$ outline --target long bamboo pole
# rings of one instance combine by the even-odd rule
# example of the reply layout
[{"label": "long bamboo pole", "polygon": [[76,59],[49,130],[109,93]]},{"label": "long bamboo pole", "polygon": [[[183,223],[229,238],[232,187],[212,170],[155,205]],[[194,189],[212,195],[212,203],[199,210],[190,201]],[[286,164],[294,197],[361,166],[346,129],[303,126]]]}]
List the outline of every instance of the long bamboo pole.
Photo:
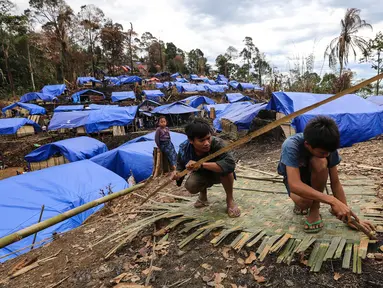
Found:
[{"label": "long bamboo pole", "polygon": [[[382,73],[364,81],[354,86],[340,92],[326,99],[312,105],[306,107],[290,114],[275,121],[249,134],[242,138],[219,150],[199,160],[196,165],[199,165],[213,159],[222,154],[232,150],[237,147],[242,145],[248,142],[254,138],[259,136],[277,127],[286,122],[290,121],[296,117],[325,104],[335,100],[343,96],[354,92],[370,84],[371,83],[383,78],[383,73]],[[142,206],[149,199],[155,195],[161,190],[171,183],[173,181],[168,180],[159,187],[142,201],[141,204]],[[186,169],[179,174],[180,177],[184,177],[190,172]]]},{"label": "long bamboo pole", "polygon": [[6,236],[0,239],[0,249],[6,246],[38,232],[74,216],[99,205],[112,200],[119,197],[130,193],[145,186],[146,182],[123,190],[108,195],[92,201],[60,214],[53,217],[20,230],[12,234]]}]

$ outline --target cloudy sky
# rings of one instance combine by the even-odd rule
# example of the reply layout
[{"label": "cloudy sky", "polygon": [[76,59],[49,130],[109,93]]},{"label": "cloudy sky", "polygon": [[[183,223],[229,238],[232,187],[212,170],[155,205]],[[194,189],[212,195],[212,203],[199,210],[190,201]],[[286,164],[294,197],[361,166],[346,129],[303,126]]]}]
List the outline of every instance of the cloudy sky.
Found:
[{"label": "cloudy sky", "polygon": [[[297,57],[308,56],[312,51],[315,56],[315,71],[321,73],[330,72],[327,62],[323,61],[324,50],[331,39],[337,36],[340,31],[340,22],[347,8],[355,7],[361,9],[361,18],[373,25],[373,31],[367,29],[360,32],[360,36],[371,38],[379,31],[383,31],[383,7],[378,0],[366,0],[362,1],[352,0],[257,0],[168,0],[164,1],[152,0],[139,1],[127,0],[67,0],[67,2],[76,12],[80,10],[80,6],[87,4],[94,4],[103,10],[106,16],[123,25],[126,30],[129,26],[129,21],[133,23],[135,31],[142,33],[148,31],[165,42],[171,42],[184,50],[189,51],[194,48],[200,48],[212,65],[217,55],[224,53],[228,46],[234,46],[240,51],[243,47],[243,39],[247,36],[252,37],[256,46],[267,55],[267,59],[282,72],[288,71]],[[349,67],[357,73],[357,78],[364,78],[371,77],[374,73],[369,64],[359,64],[350,58]],[[14,0],[20,11],[28,7],[28,0]]]}]

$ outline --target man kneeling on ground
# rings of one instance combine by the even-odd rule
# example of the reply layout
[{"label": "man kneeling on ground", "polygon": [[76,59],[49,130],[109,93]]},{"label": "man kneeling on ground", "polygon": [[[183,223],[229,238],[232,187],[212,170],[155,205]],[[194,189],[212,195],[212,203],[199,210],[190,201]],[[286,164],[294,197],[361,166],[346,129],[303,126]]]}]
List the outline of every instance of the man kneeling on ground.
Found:
[{"label": "man kneeling on ground", "polygon": [[[177,171],[180,172],[186,169],[193,171],[186,180],[185,187],[190,193],[194,194],[199,193],[199,196],[193,207],[199,208],[204,207],[209,205],[207,197],[207,189],[215,184],[223,183],[222,184],[226,193],[227,212],[230,217],[240,217],[240,211],[233,198],[233,191],[235,162],[231,153],[225,153],[201,165],[197,165],[197,161],[219,150],[225,146],[221,139],[212,136],[212,129],[208,123],[202,119],[195,119],[185,127],[185,132],[188,139],[180,145],[177,160]],[[177,184],[181,186],[182,180],[176,173],[172,180],[177,180]]]},{"label": "man kneeling on ground", "polygon": [[[298,215],[308,215],[304,227],[305,232],[312,233],[318,232],[324,227],[320,213],[320,203],[324,203],[331,206],[330,212],[339,219],[353,227],[350,223],[352,217],[359,221],[357,217],[350,209],[347,205],[346,197],[338,176],[337,165],[340,163],[341,159],[337,151],[340,145],[340,134],[337,125],[331,118],[320,116],[311,120],[305,128],[304,133],[299,133],[286,139],[282,146],[281,158],[278,167],[278,173],[284,176],[284,181],[289,195],[295,204],[294,213]],[[330,175],[331,187],[334,197],[323,193],[327,183],[328,175]],[[370,231],[375,228],[368,222],[360,221],[360,224]]]}]

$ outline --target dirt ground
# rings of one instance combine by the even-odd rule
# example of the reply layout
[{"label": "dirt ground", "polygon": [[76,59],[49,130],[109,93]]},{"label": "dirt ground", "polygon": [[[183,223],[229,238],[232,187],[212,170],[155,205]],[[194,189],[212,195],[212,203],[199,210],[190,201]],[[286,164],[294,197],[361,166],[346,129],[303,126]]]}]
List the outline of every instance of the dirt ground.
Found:
[{"label": "dirt ground", "polygon": [[[179,228],[168,234],[169,238],[162,244],[158,244],[160,237],[152,237],[153,232],[168,224],[164,221],[151,226],[142,232],[130,243],[119,250],[108,260],[104,260],[105,254],[117,244],[106,241],[95,246],[96,242],[138,220],[145,215],[130,212],[141,201],[142,195],[147,195],[149,188],[145,188],[115,201],[110,205],[91,217],[84,225],[60,236],[50,244],[14,259],[0,265],[0,287],[82,287],[96,287],[100,288],[113,287],[142,287],[149,278],[149,286],[156,287],[306,287],[383,287],[383,261],[368,259],[363,262],[363,273],[359,275],[354,274],[349,270],[342,270],[340,261],[326,262],[320,273],[310,273],[308,268],[301,263],[305,259],[295,259],[291,265],[276,264],[275,257],[268,257],[265,262],[254,261],[250,264],[243,263],[250,255],[251,250],[243,249],[238,254],[223,245],[215,248],[209,243],[209,239],[193,241],[181,251],[176,244],[186,236],[179,235]],[[340,153],[346,166],[339,166],[340,172],[348,175],[363,174],[382,184],[382,171],[378,169],[361,168],[356,165],[365,165],[383,168],[383,137],[342,149]],[[239,162],[245,163],[263,171],[275,172],[280,153],[281,142],[266,138],[248,144],[235,151],[235,156]],[[42,261],[32,270],[12,279],[8,279],[7,275],[18,262],[25,259],[34,259],[36,256],[39,261],[50,257],[47,262]],[[174,186],[172,193],[188,197],[187,192]],[[165,197],[161,201],[175,201],[175,198]],[[148,267],[152,267],[152,275],[148,277]],[[377,192],[382,192],[381,185]],[[230,243],[231,238],[224,243]],[[138,286],[127,285],[134,283]],[[153,257],[153,245],[155,253]]]}]

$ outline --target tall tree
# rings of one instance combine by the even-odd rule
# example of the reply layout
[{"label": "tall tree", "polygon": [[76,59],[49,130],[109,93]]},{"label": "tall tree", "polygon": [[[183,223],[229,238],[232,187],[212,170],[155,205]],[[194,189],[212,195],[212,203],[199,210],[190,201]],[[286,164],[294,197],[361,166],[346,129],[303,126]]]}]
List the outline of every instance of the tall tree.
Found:
[{"label": "tall tree", "polygon": [[89,49],[91,56],[92,69],[92,73],[94,77],[96,76],[95,59],[95,46],[98,41],[100,36],[100,32],[104,18],[104,14],[102,10],[91,3],[90,5],[81,6],[81,9],[77,16],[80,25],[85,31],[85,33],[81,33],[81,38],[82,43],[86,45]]},{"label": "tall tree", "polygon": [[346,12],[344,17],[341,21],[341,32],[339,36],[333,39],[327,47],[325,51],[324,58],[328,57],[330,67],[335,66],[339,61],[340,69],[340,76],[342,73],[345,65],[347,65],[350,51],[353,53],[355,58],[357,54],[356,49],[359,49],[363,54],[367,53],[366,51],[368,48],[368,42],[362,37],[357,35],[360,29],[367,28],[373,28],[370,24],[360,18],[360,9],[353,8],[349,8]]},{"label": "tall tree", "polygon": [[269,64],[266,59],[266,57],[264,53],[260,53],[259,50],[258,50],[255,56],[252,60],[252,63],[255,71],[254,76],[258,81],[258,83],[261,87],[262,85],[262,77],[271,73],[271,68]]},{"label": "tall tree", "polygon": [[190,73],[204,74],[208,72],[209,72],[210,67],[207,67],[207,59],[204,57],[204,53],[198,48],[196,49],[192,49],[188,54],[188,66]]},{"label": "tall tree", "polygon": [[244,62],[247,63],[248,72],[247,73],[247,79],[249,82],[250,78],[250,73],[251,65],[251,61],[254,55],[259,52],[258,48],[254,46],[253,39],[250,37],[246,36],[244,40],[243,41],[245,44],[245,46],[239,55],[243,58]]},{"label": "tall tree", "polygon": [[128,56],[130,64],[131,70],[131,74],[133,74],[134,70],[133,59],[136,58],[137,58],[136,51],[136,47],[134,44],[134,39],[138,34],[134,31],[132,22],[130,22],[130,28],[127,33],[128,52]]}]

